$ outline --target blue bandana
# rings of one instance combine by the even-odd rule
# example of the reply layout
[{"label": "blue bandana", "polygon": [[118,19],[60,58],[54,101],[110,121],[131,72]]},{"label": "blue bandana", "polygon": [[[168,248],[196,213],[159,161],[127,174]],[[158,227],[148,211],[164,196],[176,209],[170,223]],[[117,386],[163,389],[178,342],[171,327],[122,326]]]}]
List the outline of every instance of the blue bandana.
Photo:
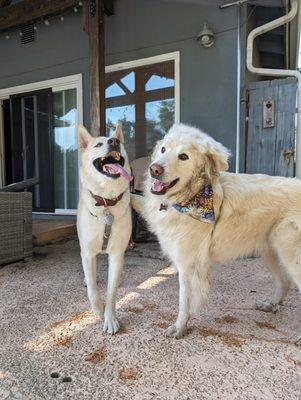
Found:
[{"label": "blue bandana", "polygon": [[178,204],[173,204],[173,206],[177,211],[182,213],[186,213],[193,218],[206,223],[215,223],[215,216],[213,202],[213,190],[211,184],[204,187],[200,192],[196,194],[193,198],[186,202],[182,202]]}]

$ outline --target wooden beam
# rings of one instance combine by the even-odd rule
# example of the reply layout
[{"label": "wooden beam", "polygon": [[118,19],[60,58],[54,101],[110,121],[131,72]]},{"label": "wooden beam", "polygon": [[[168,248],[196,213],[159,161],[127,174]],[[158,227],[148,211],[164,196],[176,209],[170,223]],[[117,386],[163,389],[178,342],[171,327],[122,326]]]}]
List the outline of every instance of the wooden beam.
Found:
[{"label": "wooden beam", "polygon": [[134,94],[117,96],[106,99],[106,108],[121,107],[131,105],[144,104],[149,102],[165,100],[170,99],[174,97],[174,87],[169,88],[164,88],[151,90],[151,91],[136,92],[132,93]]},{"label": "wooden beam", "polygon": [[25,25],[36,22],[44,18],[55,16],[67,11],[78,5],[78,0],[26,0],[0,9],[0,32],[4,31]]},{"label": "wooden beam", "polygon": [[87,34],[89,31],[89,0],[83,0],[82,17],[82,21],[83,29]]},{"label": "wooden beam", "polygon": [[104,35],[104,0],[89,0],[89,27],[90,61],[89,71],[90,77],[90,114],[91,132],[93,136],[106,136],[105,121],[105,70]]}]

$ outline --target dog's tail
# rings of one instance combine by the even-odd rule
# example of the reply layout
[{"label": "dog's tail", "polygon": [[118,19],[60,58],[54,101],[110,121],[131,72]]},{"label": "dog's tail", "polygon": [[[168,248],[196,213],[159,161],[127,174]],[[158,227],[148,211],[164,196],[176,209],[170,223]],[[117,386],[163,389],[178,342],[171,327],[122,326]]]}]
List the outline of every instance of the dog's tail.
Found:
[{"label": "dog's tail", "polygon": [[191,276],[191,293],[190,310],[190,314],[193,314],[199,311],[201,307],[204,303],[206,301],[210,286],[210,270],[211,268],[210,261],[201,257],[199,257],[198,261],[195,266],[193,272]]}]

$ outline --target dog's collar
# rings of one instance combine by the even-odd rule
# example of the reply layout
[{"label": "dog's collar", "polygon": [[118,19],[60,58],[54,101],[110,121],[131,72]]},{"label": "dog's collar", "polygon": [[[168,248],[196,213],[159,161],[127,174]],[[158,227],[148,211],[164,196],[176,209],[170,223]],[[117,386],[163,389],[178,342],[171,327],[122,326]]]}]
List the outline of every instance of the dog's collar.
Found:
[{"label": "dog's collar", "polygon": [[[177,203],[172,205],[173,208],[182,213],[186,213],[193,218],[206,223],[215,223],[215,217],[213,201],[213,192],[212,185],[208,184],[202,188],[200,192],[198,193],[192,198],[186,202]],[[167,206],[163,202],[160,206],[160,211],[167,210]]]},{"label": "dog's collar", "polygon": [[93,194],[90,190],[90,193],[94,200],[96,201],[95,206],[100,206],[111,207],[116,205],[122,198],[124,193],[121,193],[118,197],[110,199],[106,199],[106,198]]}]

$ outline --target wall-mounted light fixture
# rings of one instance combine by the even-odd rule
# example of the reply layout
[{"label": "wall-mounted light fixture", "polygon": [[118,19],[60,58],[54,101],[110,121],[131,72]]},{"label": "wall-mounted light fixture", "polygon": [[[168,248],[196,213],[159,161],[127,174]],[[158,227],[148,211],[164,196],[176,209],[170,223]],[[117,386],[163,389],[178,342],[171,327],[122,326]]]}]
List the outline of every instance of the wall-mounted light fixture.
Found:
[{"label": "wall-mounted light fixture", "polygon": [[212,46],[213,45],[215,41],[215,37],[214,33],[210,28],[207,22],[205,20],[205,22],[202,29],[198,34],[197,36],[197,40],[200,41],[203,46],[207,48]]}]

